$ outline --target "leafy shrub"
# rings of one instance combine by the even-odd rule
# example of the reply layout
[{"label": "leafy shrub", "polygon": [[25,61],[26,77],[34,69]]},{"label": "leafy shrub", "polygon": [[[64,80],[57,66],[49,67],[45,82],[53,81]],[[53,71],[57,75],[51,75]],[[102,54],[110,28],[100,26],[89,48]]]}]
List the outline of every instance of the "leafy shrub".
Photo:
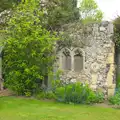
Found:
[{"label": "leafy shrub", "polygon": [[40,88],[41,83],[51,70],[52,65],[54,58],[55,58],[53,54],[54,44],[57,39],[58,39],[55,34],[53,34],[42,27],[42,24],[41,19],[43,16],[43,12],[39,10],[40,5],[39,4],[39,0],[29,0],[29,2],[20,3],[16,8],[8,24],[7,34],[8,33],[9,33],[6,40],[5,39],[3,54],[4,52],[3,59],[3,70],[4,74],[5,84],[6,87],[11,89],[20,95],[25,95],[27,91],[31,92],[28,94],[32,94],[37,90],[35,89]]},{"label": "leafy shrub", "polygon": [[116,78],[116,87],[119,88],[120,86],[120,74],[118,74]]},{"label": "leafy shrub", "polygon": [[114,105],[120,105],[120,84],[119,84],[115,94],[114,96],[110,96],[109,98],[109,102]]},{"label": "leafy shrub", "polygon": [[87,103],[100,103],[104,102],[104,94],[101,92],[96,91],[96,92],[91,91],[88,97],[88,99]]},{"label": "leafy shrub", "polygon": [[51,86],[53,92],[54,90],[55,92],[56,88],[63,86],[63,81],[60,80],[60,75],[64,72],[58,69],[56,72],[51,74],[51,78],[52,77],[51,79],[53,79],[51,82]]},{"label": "leafy shrub", "polygon": [[114,105],[120,105],[120,94],[116,94],[115,96],[111,96],[109,99],[109,102]]},{"label": "leafy shrub", "polygon": [[96,103],[96,96],[95,92],[94,92],[91,90],[87,98],[87,99],[86,103],[88,104],[92,103]]},{"label": "leafy shrub", "polygon": [[57,101],[61,102],[70,103],[83,104],[87,104],[94,103],[103,102],[104,98],[103,94],[101,93],[95,92],[90,89],[88,85],[84,85],[81,83],[71,83],[73,84],[69,84],[62,87],[57,88],[55,92],[56,97]]},{"label": "leafy shrub", "polygon": [[25,92],[25,96],[28,97],[32,96],[31,95],[31,92],[27,91],[29,92]]},{"label": "leafy shrub", "polygon": [[104,102],[104,94],[101,92],[96,92],[96,103],[100,103]]},{"label": "leafy shrub", "polygon": [[51,83],[52,87],[51,85],[52,89],[52,91],[53,91],[57,90],[55,89],[62,86],[62,84],[60,80],[52,80],[52,85]]},{"label": "leafy shrub", "polygon": [[57,101],[64,102],[65,100],[65,87],[60,87],[56,89],[55,93]]},{"label": "leafy shrub", "polygon": [[51,91],[52,92],[48,91],[50,92],[41,92],[36,95],[36,98],[39,99],[51,99],[49,100],[54,99],[56,98],[55,94]]}]

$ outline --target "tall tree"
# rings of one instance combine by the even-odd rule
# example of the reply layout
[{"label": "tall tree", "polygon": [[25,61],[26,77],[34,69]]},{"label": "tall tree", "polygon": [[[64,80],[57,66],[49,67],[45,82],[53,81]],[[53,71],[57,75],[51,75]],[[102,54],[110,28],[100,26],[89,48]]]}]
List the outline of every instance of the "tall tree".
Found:
[{"label": "tall tree", "polygon": [[94,1],[96,0],[82,0],[81,4],[80,2],[80,6],[79,10],[80,8],[80,13],[81,19],[83,23],[98,22],[100,22],[101,21],[103,17],[103,13],[99,8],[96,2]]},{"label": "tall tree", "polygon": [[57,29],[62,25],[67,23],[72,22],[79,19],[79,11],[77,7],[77,0],[48,0],[48,2],[46,2],[47,15],[48,21],[48,27],[53,29]]},{"label": "tall tree", "polygon": [[42,26],[42,21],[43,13],[40,9],[39,0],[30,0],[23,3],[20,3],[17,7],[8,24],[8,28],[7,34],[8,32],[8,38],[5,42],[3,58],[3,67],[5,83],[8,88],[10,88],[19,94],[31,94],[36,91],[41,80],[44,80],[44,76],[48,75],[54,59],[53,52],[55,40],[57,40],[57,37],[53,34],[52,34],[44,28]]},{"label": "tall tree", "polygon": [[[44,16],[43,20],[45,27],[47,24],[47,28],[50,29],[54,29],[54,30],[59,28],[62,25],[67,23],[72,22],[79,19],[79,11],[77,7],[77,0],[39,0],[40,2],[41,7],[42,7],[44,12],[48,11],[47,12],[46,16]],[[25,0],[1,0],[0,5],[0,12],[5,11],[3,10],[8,10],[13,7],[13,4],[19,3],[21,1],[25,2]]]}]

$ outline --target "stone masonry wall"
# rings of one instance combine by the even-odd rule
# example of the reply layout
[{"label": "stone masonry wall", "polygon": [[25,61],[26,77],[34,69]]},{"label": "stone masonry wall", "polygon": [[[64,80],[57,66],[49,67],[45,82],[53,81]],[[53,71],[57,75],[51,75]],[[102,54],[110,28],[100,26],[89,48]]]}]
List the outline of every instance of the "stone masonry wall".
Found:
[{"label": "stone masonry wall", "polygon": [[[60,47],[59,46],[60,49],[58,51],[58,58],[59,58],[57,62],[59,66],[59,70],[60,68],[63,72],[61,75],[61,80],[63,80],[67,82],[69,81],[70,82],[80,81],[84,83],[88,83],[92,89],[93,88],[94,90],[98,90],[97,89],[102,91],[107,95],[112,95],[114,94],[115,84],[115,66],[114,59],[115,49],[114,51],[115,46],[113,40],[113,27],[112,23],[105,21],[105,22],[87,25],[84,25],[84,26],[78,23],[68,24],[70,25],[65,25],[62,30],[70,36],[68,37],[70,45],[67,45],[67,44]],[[84,59],[83,60],[83,69],[79,72],[75,72],[74,69],[74,61],[73,63],[74,57],[73,52],[75,49],[79,49],[82,53]],[[72,66],[70,70],[66,70],[62,69],[62,53],[64,49],[70,50],[69,51],[71,55],[71,62]]]}]

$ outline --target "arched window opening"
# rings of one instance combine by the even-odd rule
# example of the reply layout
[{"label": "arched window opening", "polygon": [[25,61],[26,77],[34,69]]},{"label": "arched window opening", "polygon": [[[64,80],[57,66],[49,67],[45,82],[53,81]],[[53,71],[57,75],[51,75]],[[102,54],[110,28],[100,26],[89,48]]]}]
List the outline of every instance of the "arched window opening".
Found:
[{"label": "arched window opening", "polygon": [[80,50],[76,50],[74,53],[74,71],[79,72],[83,69],[83,56],[81,51]]},{"label": "arched window opening", "polygon": [[71,70],[71,57],[70,53],[66,48],[62,53],[62,69],[65,70]]}]

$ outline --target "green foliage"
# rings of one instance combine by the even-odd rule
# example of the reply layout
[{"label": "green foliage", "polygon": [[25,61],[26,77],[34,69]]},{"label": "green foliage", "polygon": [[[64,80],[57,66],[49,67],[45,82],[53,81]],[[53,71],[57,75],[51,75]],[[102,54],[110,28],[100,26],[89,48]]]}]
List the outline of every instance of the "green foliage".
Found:
[{"label": "green foliage", "polygon": [[116,87],[119,88],[120,82],[120,74],[118,73],[117,72],[116,83]]},{"label": "green foliage", "polygon": [[91,91],[88,97],[87,102],[88,104],[93,103],[100,103],[104,102],[104,94],[101,92],[96,91],[96,92]]},{"label": "green foliage", "polygon": [[96,4],[95,0],[82,0],[82,2],[80,4],[80,9],[79,7],[80,11],[81,19],[83,23],[99,22],[101,22],[101,21],[103,17],[103,13],[102,12],[98,7],[97,2]]},{"label": "green foliage", "polygon": [[88,104],[93,103],[97,103],[96,98],[97,100],[96,95],[94,91],[93,93],[92,89],[90,92],[89,90],[89,94],[87,98],[87,102],[86,103]]},{"label": "green foliage", "polygon": [[77,0],[55,0],[51,1],[49,0],[49,2],[47,4],[47,11],[48,15],[47,13],[48,23],[48,28],[51,29],[56,29],[54,30],[60,29],[58,28],[62,26],[61,25],[71,22],[75,21],[79,19],[79,11],[77,7],[76,8]]},{"label": "green foliage", "polygon": [[65,99],[65,87],[60,87],[56,89],[55,93],[57,101],[62,102],[66,102]]},{"label": "green foliage", "polygon": [[[51,87],[47,89],[49,89],[53,91],[53,93],[56,89],[57,88],[63,86],[63,83],[60,79],[59,81],[60,77],[61,73],[62,75],[62,71],[58,69],[59,70],[56,70],[53,72],[49,74],[49,78],[50,80],[49,85],[50,83],[49,87]],[[54,65],[55,65],[55,64],[54,63]]]},{"label": "green foliage", "polygon": [[51,86],[53,91],[57,90],[55,89],[62,86],[62,84],[60,80],[52,80],[51,84],[52,82]]},{"label": "green foliage", "polygon": [[116,16],[118,17],[113,21],[114,27],[114,40],[116,41],[114,41],[118,50],[120,49],[120,16]]},{"label": "green foliage", "polygon": [[26,93],[25,91],[25,96],[28,97],[32,96],[31,95],[31,92],[27,91]]},{"label": "green foliage", "polygon": [[5,10],[11,9],[13,7],[13,3],[14,4],[18,3],[19,0],[0,0],[0,12],[4,11]]},{"label": "green foliage", "polygon": [[96,103],[100,103],[104,102],[105,98],[104,100],[104,94],[101,92],[97,91],[96,93],[95,91],[96,97],[95,101]]},{"label": "green foliage", "polygon": [[4,45],[4,49],[3,54],[4,52],[3,61],[3,67],[5,83],[6,86],[14,91],[18,94],[22,94],[23,95],[27,92],[31,92],[31,94],[36,91],[37,88],[39,88],[42,82],[40,81],[44,80],[44,77],[47,76],[50,71],[51,71],[54,58],[53,51],[54,44],[57,39],[58,39],[55,34],[52,34],[48,31],[42,27],[42,21],[43,13],[39,8],[39,0],[38,1],[34,0],[29,0],[29,2],[21,3],[19,4],[14,13],[8,24],[9,25],[8,30],[8,38],[5,42]]},{"label": "green foliage", "polygon": [[109,98],[109,102],[114,105],[120,105],[120,95],[118,94],[114,95],[116,96],[112,96]]},{"label": "green foliage", "polygon": [[119,83],[117,90],[116,88],[116,92],[115,95],[110,97],[109,100],[110,103],[114,105],[120,105],[120,85]]},{"label": "green foliage", "polygon": [[[120,16],[117,16],[113,22],[114,26],[114,41],[116,49],[115,53],[116,52],[115,58],[116,56],[116,64],[119,64],[119,60],[120,46]],[[120,75],[119,71],[120,73],[119,66],[117,66],[117,71],[116,82],[116,86],[118,89],[120,82]],[[115,99],[113,96],[111,99]],[[118,98],[117,96],[116,99]]]},{"label": "green foliage", "polygon": [[68,103],[84,104],[96,103],[103,102],[104,98],[103,94],[101,92],[101,94],[96,92],[96,93],[91,90],[88,85],[84,85],[80,83],[76,83],[72,84],[69,84],[62,87],[57,88],[55,92],[55,93],[57,100],[58,101]]},{"label": "green foliage", "polygon": [[56,99],[56,98],[55,94],[51,91],[47,91],[49,92],[40,92],[36,94],[38,95],[34,96],[38,99],[47,99],[51,100],[52,98],[52,100]]}]

